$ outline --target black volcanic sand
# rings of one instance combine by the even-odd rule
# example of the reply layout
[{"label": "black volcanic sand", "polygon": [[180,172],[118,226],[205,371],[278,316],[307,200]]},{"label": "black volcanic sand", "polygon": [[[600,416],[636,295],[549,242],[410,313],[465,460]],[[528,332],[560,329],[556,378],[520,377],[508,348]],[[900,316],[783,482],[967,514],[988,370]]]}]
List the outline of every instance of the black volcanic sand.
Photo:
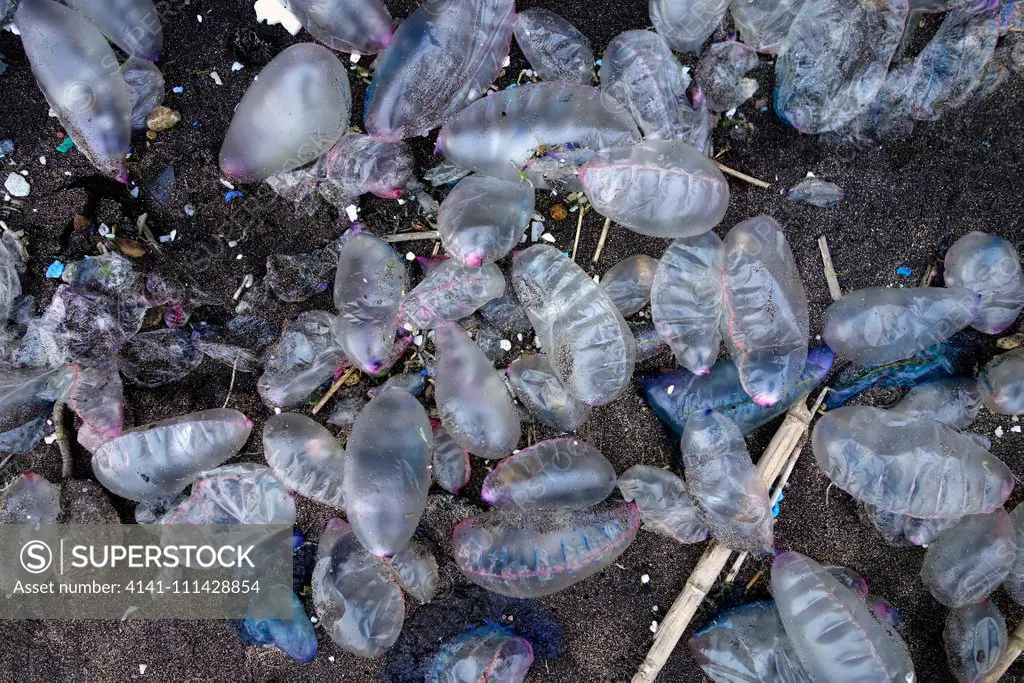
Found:
[{"label": "black volcanic sand", "polygon": [[[55,152],[60,127],[34,83],[17,37],[0,32],[0,49],[9,67],[0,78],[0,138],[12,138],[18,149],[0,164],[5,171],[27,169],[33,192],[22,203],[0,203],[0,218],[29,236],[32,259],[23,286],[41,302],[49,301],[57,283],[42,276],[51,260],[71,261],[96,252],[96,224],[118,225],[118,235],[135,236],[135,219],[145,211],[156,235],[177,231],[177,239],[139,261],[139,269],[176,275],[218,303],[198,310],[192,321],[224,322],[231,316],[232,296],[246,274],[262,277],[268,253],[297,253],[328,244],[348,222],[326,207],[312,217],[297,214],[265,185],[239,188],[247,195],[226,204],[215,159],[233,110],[259,66],[286,45],[309,37],[291,37],[280,27],[256,27],[251,3],[204,1],[173,5],[176,16],[165,21],[165,56],[160,64],[169,87],[184,86],[183,94],[169,93],[166,104],[182,112],[183,122],[151,143],[136,132],[129,172],[144,188],[137,200],[125,188],[97,176],[80,152]],[[767,213],[781,221],[796,256],[811,304],[812,336],[817,334],[829,297],[816,238],[826,234],[843,290],[870,286],[913,285],[951,242],[971,230],[992,231],[1022,245],[1024,126],[1019,112],[1024,99],[1019,76],[1012,76],[999,92],[940,123],[919,125],[911,138],[864,151],[838,151],[782,125],[766,105],[774,81],[770,64],[757,73],[762,90],[739,111],[754,126],[744,141],[719,128],[714,141],[724,163],[772,183],[769,190],[731,181],[732,203],[719,232],[747,217]],[[0,624],[0,678],[7,680],[123,680],[141,676],[162,680],[376,680],[381,664],[346,654],[321,633],[319,656],[310,664],[296,664],[277,651],[243,646],[226,622],[25,622]],[[652,622],[659,623],[703,551],[643,531],[614,567],[543,601],[565,626],[566,647],[559,659],[534,663],[529,678],[536,681],[629,680],[653,641]],[[850,496],[828,486],[807,447],[786,491],[776,530],[777,546],[806,553],[819,561],[849,565],[867,577],[873,592],[891,601],[906,616],[901,631],[909,645],[921,681],[950,681],[940,640],[946,611],[929,596],[917,578],[924,550],[889,548],[859,522]],[[637,379],[629,392],[613,404],[598,409],[579,434],[609,456],[619,472],[636,463],[664,466],[677,457],[677,441],[645,405]],[[224,403],[231,371],[209,360],[182,383],[156,390],[126,387],[127,425],[136,425]],[[566,15],[601,49],[620,31],[649,26],[645,2],[539,2]],[[639,252],[658,257],[668,243],[614,227],[598,266],[590,263],[603,221],[593,212],[584,219],[578,260],[591,274],[601,274],[620,259]],[[423,526],[443,540],[454,523],[475,506],[485,466],[479,460],[467,496],[433,495]],[[1024,472],[1023,436],[1010,418],[985,415],[974,429],[993,438],[993,451],[1017,473]],[[254,377],[240,374],[228,403],[257,422],[240,459],[262,461],[260,430],[269,413],[257,397]],[[841,185],[847,196],[836,209],[822,210],[789,202],[783,192],[810,172]],[[379,235],[410,230],[415,204],[362,198],[362,218]],[[4,476],[31,469],[57,481],[61,467],[55,446],[41,445],[32,455],[17,457]],[[697,681],[705,679],[684,646],[669,659],[660,681]],[[170,164],[178,178],[169,206],[155,205],[145,188]],[[299,526],[314,540],[333,511],[300,500]],[[277,324],[298,310],[331,309],[328,293],[299,306],[274,304],[262,313]],[[546,224],[560,249],[571,250],[577,214]],[[1023,615],[1000,589],[993,595],[1012,628]],[[421,170],[434,164],[431,140],[414,140]],[[365,88],[353,74],[355,125],[360,123]],[[511,65],[499,83],[504,87],[526,64],[514,46]],[[769,425],[750,440],[751,453],[760,453],[775,427]],[[745,564],[742,582],[771,565],[767,559]],[[445,586],[458,579],[449,556],[441,558]],[[71,218],[78,212],[91,220],[89,232],[74,232]],[[78,451],[74,474],[91,477],[87,455]],[[406,17],[414,3],[388,1],[395,17]],[[638,368],[638,374],[672,363],[665,355]],[[866,398],[882,405],[897,394],[881,390]],[[537,209],[546,215],[554,198],[540,192]],[[117,500],[123,519],[130,520],[132,505]],[[434,245],[418,241],[411,249],[425,254]],[[989,338],[979,364],[996,352]],[[187,202],[199,209],[192,219],[181,210]],[[753,590],[765,594],[767,570]],[[1024,665],[1017,665],[1012,678],[1024,680]],[[912,277],[898,276],[900,266],[912,268]],[[235,60],[247,65],[241,72],[230,71]],[[206,75],[218,71],[222,87]]]}]

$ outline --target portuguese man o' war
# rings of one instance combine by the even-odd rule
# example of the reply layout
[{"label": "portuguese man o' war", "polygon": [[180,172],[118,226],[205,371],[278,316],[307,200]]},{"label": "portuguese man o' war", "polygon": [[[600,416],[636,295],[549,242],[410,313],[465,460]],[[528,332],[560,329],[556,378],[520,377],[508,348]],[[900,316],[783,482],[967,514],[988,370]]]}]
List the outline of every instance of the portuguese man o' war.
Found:
[{"label": "portuguese man o' war", "polygon": [[303,27],[316,39],[336,51],[368,55],[380,53],[388,46],[394,31],[392,18],[382,0],[331,0],[326,2],[315,0],[282,0],[283,4],[301,21]]},{"label": "portuguese man o' war", "polygon": [[1010,518],[1014,526],[1016,543],[1018,552],[1003,586],[1009,596],[1019,605],[1024,605],[1024,504],[1018,504],[1010,514]]},{"label": "portuguese man o' war", "polygon": [[608,106],[608,98],[592,86],[558,83],[533,83],[491,94],[461,111],[443,126],[437,138],[436,149],[447,161],[496,177],[517,182],[525,175],[537,189],[549,189],[551,185],[542,170],[530,170],[550,158],[555,159],[558,178],[579,189],[573,177],[576,169],[598,150],[614,146],[634,144],[641,136],[629,113],[619,105]]},{"label": "portuguese man o' war", "polygon": [[778,53],[794,19],[805,0],[730,0],[730,14],[739,31],[742,42],[758,52],[774,55]]},{"label": "portuguese man o' war", "polygon": [[[353,198],[368,192],[383,198],[395,199],[401,196],[403,187],[412,175],[415,164],[410,147],[404,142],[382,142],[357,133],[347,132],[322,158],[324,179],[317,189],[337,206],[349,202]],[[324,184],[334,187],[329,190],[325,189]]]},{"label": "portuguese man o' war", "polygon": [[293,526],[297,517],[294,499],[274,475],[270,468],[250,463],[239,463],[220,467],[203,472],[193,485],[189,497],[178,501],[160,519],[160,523],[167,525],[190,524],[203,524],[282,525]]},{"label": "portuguese man o' war", "polygon": [[769,216],[760,216],[742,222],[729,231],[724,241],[723,289],[725,314],[722,318],[722,335],[731,355],[736,362],[744,389],[759,405],[771,406],[782,398],[790,388],[798,383],[806,361],[809,331],[808,302],[794,257],[780,226]]},{"label": "portuguese man o' war", "polygon": [[926,547],[941,533],[958,522],[960,517],[936,518],[920,518],[891,512],[866,503],[860,503],[858,508],[859,517],[877,531],[888,545],[895,547],[905,546],[907,542],[920,547]]},{"label": "portuguese man o' war", "polygon": [[468,452],[455,442],[442,426],[434,426],[433,431],[433,447],[431,463],[431,474],[434,481],[443,489],[453,494],[458,494],[459,490],[469,482],[471,471],[471,466]]},{"label": "portuguese man o' war", "polygon": [[823,323],[822,338],[837,355],[862,365],[877,366],[909,358],[919,351],[943,341],[970,324],[979,311],[982,297],[964,288],[921,287],[917,288],[877,288],[856,289],[830,305],[826,311]]},{"label": "portuguese man o' war", "polygon": [[595,505],[605,500],[615,488],[616,478],[614,467],[596,448],[575,438],[559,438],[540,442],[522,450],[501,461],[484,479],[481,497],[484,501],[499,508],[517,508],[524,511],[543,510],[581,509]]},{"label": "portuguese man o' war", "polygon": [[408,274],[404,261],[390,245],[369,232],[352,229],[342,237],[333,294],[338,314],[335,326],[335,335],[342,349],[350,360],[365,372],[374,375],[386,368],[394,347],[398,312],[408,284]]},{"label": "portuguese man o' war", "polygon": [[264,360],[264,372],[257,382],[257,390],[264,403],[272,408],[290,408],[301,404],[321,385],[331,378],[347,361],[346,355],[334,338],[333,331],[337,317],[324,311],[309,311],[299,315],[295,321],[288,325],[279,343],[270,347]]},{"label": "portuguese man o' war", "polygon": [[832,367],[834,355],[826,345],[810,349],[801,378],[779,401],[770,407],[758,405],[743,389],[737,366],[732,360],[722,359],[715,363],[708,374],[696,375],[684,369],[663,372],[646,380],[643,385],[647,401],[657,416],[681,436],[690,415],[712,408],[735,422],[743,434],[747,435],[789,409],[795,402],[809,393],[821,382]]},{"label": "portuguese man o' war", "polygon": [[914,680],[913,666],[905,644],[895,630],[878,620],[862,599],[851,591],[814,560],[795,552],[785,552],[775,558],[771,573],[771,589],[781,619],[793,649],[811,680],[869,680],[905,683]]},{"label": "portuguese man o' war", "polygon": [[711,409],[688,417],[681,441],[681,449],[688,490],[712,536],[732,550],[759,553],[771,552],[773,543],[773,521],[767,489],[750,458],[741,431],[731,420]]},{"label": "portuguese man o' war", "polygon": [[936,421],[923,418],[908,418],[882,409],[865,406],[848,406],[828,412],[819,419],[813,430],[812,445],[819,467],[839,487],[857,499],[891,512],[922,518],[945,518],[991,512],[1001,506],[1013,490],[1014,477],[1005,465],[970,438]]},{"label": "portuguese man o' war", "polygon": [[20,258],[0,240],[0,328],[2,328],[11,317],[14,310],[14,303],[22,294],[19,272]]},{"label": "portuguese man o' war", "polygon": [[510,181],[487,176],[471,175],[461,180],[441,203],[438,213],[438,233],[445,250],[457,261],[468,266],[477,267],[493,263],[508,254],[519,242],[534,211],[535,191],[529,182]]},{"label": "portuguese man o' war", "polygon": [[425,678],[426,683],[478,682],[483,683],[522,683],[534,659],[533,649],[529,641],[510,632],[502,626],[490,625],[472,630],[442,644],[438,652],[433,659]]},{"label": "portuguese man o' war", "polygon": [[131,500],[144,501],[179,492],[203,471],[219,466],[238,452],[248,439],[253,424],[243,413],[230,409],[210,409],[165,420],[119,434],[99,447],[92,458],[93,471],[102,485],[117,495]]},{"label": "portuguese man o' war", "polygon": [[680,365],[696,375],[706,375],[718,357],[722,340],[720,330],[724,309],[722,286],[724,262],[724,248],[721,240],[713,231],[694,237],[674,240],[665,251],[658,264],[651,290],[651,311],[654,324],[660,338],[668,344]]},{"label": "portuguese man o' war", "polygon": [[975,421],[981,408],[981,392],[978,380],[971,378],[946,378],[923,383],[911,389],[890,411],[912,419],[922,417],[937,421],[959,431],[963,431]]},{"label": "portuguese man o' war", "polygon": [[845,196],[843,190],[836,184],[813,177],[808,177],[787,191],[786,197],[797,202],[808,204],[820,208],[833,208],[839,204]]},{"label": "portuguese man o' war", "polygon": [[452,259],[445,262],[428,274],[403,300],[400,311],[400,322],[410,325],[415,329],[431,329],[443,322],[459,320],[472,314],[488,301],[502,296],[506,288],[505,278],[500,269],[491,262],[480,267],[467,266]]},{"label": "portuguese man o' war", "polygon": [[258,182],[280,172],[295,169],[321,156],[337,142],[348,128],[352,99],[347,72],[335,54],[324,46],[310,43],[300,43],[284,49],[266,66],[248,89],[236,108],[220,152],[220,169],[228,176],[240,182]]},{"label": "portuguese man o' war", "polygon": [[[499,72],[509,51],[514,25],[514,0],[428,0],[400,23],[387,48],[377,62],[372,82],[367,93],[364,122],[367,133],[376,140],[393,141],[426,134],[467,105],[485,93]],[[456,162],[469,169],[473,166]]]},{"label": "portuguese man o' war", "polygon": [[1008,644],[1008,635],[1005,620],[997,607],[989,599],[978,603],[967,605],[950,611],[946,618],[943,634],[943,643],[951,673],[962,683],[981,683],[996,666]]},{"label": "portuguese man o' war", "polygon": [[982,296],[981,309],[971,323],[971,327],[987,334],[999,334],[1012,325],[1024,306],[1024,280],[1022,276],[1019,256],[1012,244],[996,235],[974,231],[961,238],[947,251],[944,261],[944,279],[947,286],[966,288]]},{"label": "portuguese man o' war", "polygon": [[724,177],[712,161],[687,143],[671,140],[649,140],[632,146],[605,149],[589,160],[579,171],[579,179],[588,198],[597,212],[640,234],[668,238],[690,237],[708,232],[723,219],[729,202],[729,187]]},{"label": "portuguese man o' war", "polygon": [[342,488],[348,520],[356,537],[369,554],[379,557],[389,557],[399,552],[408,544],[425,509],[430,481],[429,465],[432,446],[432,429],[426,412],[415,398],[400,389],[382,393],[370,401],[357,418],[347,443]]},{"label": "portuguese man o' war", "polygon": [[555,248],[545,245],[534,245],[514,256],[512,277],[513,285],[535,329],[541,348],[547,355],[557,376],[572,394],[589,405],[600,405],[610,402],[622,393],[631,378],[635,362],[635,342],[630,329],[607,294],[574,262]]},{"label": "portuguese man o' war", "polygon": [[774,602],[767,601],[748,603],[716,615],[710,623],[692,637],[687,644],[692,656],[707,675],[717,683],[740,681],[777,681],[787,683],[809,683],[809,679],[792,647]]},{"label": "portuguese man o' war", "polygon": [[439,581],[438,562],[424,542],[415,538],[410,541],[408,546],[387,560],[386,566],[394,573],[396,580],[406,594],[423,603],[429,603],[436,595]]},{"label": "portuguese man o' war", "polygon": [[137,57],[152,62],[159,60],[162,52],[163,36],[161,24],[161,16],[152,0],[67,0],[67,5],[80,13],[91,22],[112,42],[131,57]]},{"label": "portuguese man o' war", "polygon": [[690,84],[690,76],[678,61],[663,37],[653,31],[631,30],[617,35],[609,44],[604,53],[599,74],[602,92],[629,110],[646,139],[677,140],[685,142],[702,152],[709,151],[710,132],[715,123],[699,95],[691,102],[687,90]]},{"label": "portuguese man o' war", "polygon": [[295,413],[282,413],[273,416],[265,423],[263,434],[264,454],[275,475],[285,486],[301,495],[336,508],[344,508],[344,500],[342,488],[345,450],[329,431],[308,417]]},{"label": "portuguese man o' war", "polygon": [[969,372],[975,363],[973,349],[955,347],[946,341],[936,345],[920,350],[909,358],[875,367],[848,366],[840,372],[824,402],[826,409],[830,410],[840,407],[857,395],[873,387],[912,387],[931,380],[947,378],[957,374]]},{"label": "portuguese man o' war", "polygon": [[619,261],[606,272],[599,283],[624,317],[628,317],[638,312],[646,306],[650,299],[651,288],[659,261],[642,253]]},{"label": "portuguese man o' war", "polygon": [[132,57],[121,64],[121,73],[128,89],[129,97],[132,108],[132,130],[147,130],[147,119],[155,108],[163,103],[165,96],[165,81],[160,69],[153,63],[136,57]]},{"label": "portuguese man o' war", "polygon": [[616,483],[624,499],[636,505],[645,529],[668,537],[685,544],[695,543],[705,540],[709,534],[708,528],[701,519],[697,509],[690,497],[684,480],[669,470],[645,465],[634,465],[620,475]]},{"label": "portuguese man o' war", "polygon": [[[264,645],[276,647],[293,659],[300,662],[310,662],[316,657],[318,646],[315,629],[307,616],[300,600],[293,592],[291,595],[293,612],[290,619],[270,619],[266,618],[238,620],[235,624],[241,640],[246,643],[254,645]],[[253,600],[259,600],[258,596]]]},{"label": "portuguese man o' war", "polygon": [[118,351],[118,364],[121,372],[130,383],[149,388],[155,388],[179,381],[200,365],[204,356],[193,344],[190,335],[180,329],[158,329],[137,334],[123,343]]},{"label": "portuguese man o' war", "polygon": [[404,620],[405,605],[401,589],[378,559],[363,548],[348,523],[336,518],[329,521],[320,538],[312,581],[313,600],[316,612],[328,635],[333,641],[346,650],[365,657],[376,657],[393,645],[399,636]]},{"label": "portuguese man o' war", "polygon": [[664,37],[670,46],[677,51],[698,54],[703,44],[721,23],[729,4],[728,0],[712,0],[708,2],[700,2],[693,0],[649,0],[649,10],[650,20],[659,34]]},{"label": "portuguese man o' war", "polygon": [[955,525],[943,531],[927,548],[920,573],[922,582],[937,601],[950,608],[959,608],[983,600],[1008,577],[1018,552],[1013,521],[1002,507],[989,513],[967,515]]},{"label": "portuguese man o' war", "polygon": [[739,107],[757,92],[758,84],[756,80],[745,76],[748,72],[758,67],[759,61],[757,54],[748,46],[737,41],[726,41],[712,44],[701,56],[696,69],[695,78],[710,109],[717,112],[727,112]]},{"label": "portuguese man o' war", "polygon": [[542,80],[590,85],[594,77],[595,58],[590,43],[570,22],[554,12],[543,8],[530,8],[518,13],[515,19],[514,34],[518,45],[533,69]]},{"label": "portuguese man o' war", "polygon": [[855,0],[805,0],[781,45],[776,65],[775,110],[780,119],[803,133],[819,133],[836,130],[852,120],[866,106],[871,104],[885,79],[886,72],[904,32],[908,13],[907,3],[902,0],[885,0],[876,5]]},{"label": "portuguese man o' war", "polygon": [[633,540],[640,526],[640,517],[634,504],[619,502],[585,510],[531,512],[527,515],[513,509],[495,510],[465,519],[456,526],[453,535],[454,555],[457,566],[469,580],[493,592],[512,597],[540,597],[558,592],[607,568],[623,553]]},{"label": "portuguese man o' war", "polygon": [[909,90],[910,116],[917,120],[930,121],[939,119],[950,111],[966,104],[982,83],[985,68],[992,58],[998,41],[1000,25],[997,8],[990,6],[986,9],[965,6],[953,9],[946,14],[941,25],[927,45],[919,53],[910,68],[913,75],[912,86]]},{"label": "portuguese man o' war", "polygon": [[60,502],[60,492],[58,488],[40,475],[33,472],[26,472],[11,481],[0,493],[0,524],[22,524],[26,525],[55,524],[61,511]]},{"label": "portuguese man o' war", "polygon": [[467,451],[480,457],[491,459],[504,457],[516,447],[521,434],[520,421],[501,377],[481,350],[457,324],[446,322],[437,327],[434,340],[438,358],[435,374],[435,393],[438,412],[447,433]]},{"label": "portuguese man o' war", "polygon": [[123,183],[127,183],[126,157],[129,151],[131,127],[131,106],[126,85],[119,70],[117,59],[106,38],[81,14],[52,0],[23,0],[15,14],[15,23],[19,30],[24,48],[36,80],[47,101],[56,113],[59,121],[76,145],[97,169]]},{"label": "portuguese man o' war", "polygon": [[543,354],[529,354],[520,357],[511,363],[506,370],[506,376],[516,397],[531,416],[540,422],[560,431],[571,431],[582,425],[590,416],[591,408],[569,392],[556,375],[547,357]]},{"label": "portuguese man o' war", "polygon": [[1018,349],[997,356],[987,363],[979,374],[979,382],[981,390],[981,396],[986,408],[997,414],[1014,415],[1024,414],[1024,349]]}]

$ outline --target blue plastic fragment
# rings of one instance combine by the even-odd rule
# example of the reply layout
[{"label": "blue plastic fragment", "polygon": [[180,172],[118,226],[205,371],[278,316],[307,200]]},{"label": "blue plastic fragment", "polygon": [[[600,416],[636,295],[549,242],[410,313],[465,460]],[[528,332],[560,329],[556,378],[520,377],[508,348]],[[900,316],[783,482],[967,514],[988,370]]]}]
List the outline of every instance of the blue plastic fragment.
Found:
[{"label": "blue plastic fragment", "polygon": [[243,197],[245,196],[243,192],[234,190],[230,190],[225,195],[225,202],[231,202],[233,198],[239,197]]},{"label": "blue plastic fragment", "polygon": [[908,277],[912,275],[912,269],[906,266],[900,266],[896,271],[897,274],[901,276]]},{"label": "blue plastic fragment", "polygon": [[58,260],[57,260],[52,263],[48,267],[45,274],[47,278],[56,279],[60,279],[65,269],[65,264]]},{"label": "blue plastic fragment", "polygon": [[179,94],[183,92],[184,88],[181,86],[176,86],[172,88],[172,91]]},{"label": "blue plastic fragment", "polygon": [[[780,511],[780,505],[783,499],[784,501],[784,496],[780,491],[778,499],[775,503],[772,508],[772,517],[775,518],[777,517]],[[770,496],[774,496],[774,490],[770,491]]]},{"label": "blue plastic fragment", "polygon": [[139,195],[139,187],[137,186],[131,189],[130,193],[132,197],[137,198]]}]

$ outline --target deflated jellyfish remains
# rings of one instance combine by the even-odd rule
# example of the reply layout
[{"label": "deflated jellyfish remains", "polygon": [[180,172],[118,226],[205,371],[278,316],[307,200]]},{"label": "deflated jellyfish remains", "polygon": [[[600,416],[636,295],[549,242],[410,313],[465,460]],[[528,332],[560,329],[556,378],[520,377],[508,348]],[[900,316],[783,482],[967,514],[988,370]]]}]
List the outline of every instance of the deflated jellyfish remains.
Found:
[{"label": "deflated jellyfish remains", "polygon": [[266,540],[266,527],[281,528],[276,581],[247,597],[245,611],[154,622],[131,610],[84,621],[71,603],[42,620],[0,556],[0,588],[21,619],[0,637],[0,655],[25,680],[289,680],[500,683],[583,681],[1007,681],[1024,679],[1024,506],[1014,488],[1024,475],[1024,280],[1020,153],[1024,146],[1024,0],[964,4],[963,0],[591,0],[264,0],[167,4],[145,0],[0,0],[0,322],[0,530],[15,536],[141,531],[155,544],[212,526]]}]

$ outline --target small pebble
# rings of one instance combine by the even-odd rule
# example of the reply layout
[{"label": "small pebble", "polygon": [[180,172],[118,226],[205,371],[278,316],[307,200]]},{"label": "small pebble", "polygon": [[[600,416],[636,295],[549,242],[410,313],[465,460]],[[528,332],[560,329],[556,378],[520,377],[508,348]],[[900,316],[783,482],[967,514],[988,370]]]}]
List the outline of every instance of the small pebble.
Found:
[{"label": "small pebble", "polygon": [[146,670],[147,670],[148,666],[147,664],[139,664],[139,671],[140,675],[145,674]]},{"label": "small pebble", "polygon": [[150,131],[159,132],[168,130],[181,121],[181,114],[175,110],[165,106],[158,106],[147,116],[147,125]]},{"label": "small pebble", "polygon": [[211,79],[215,82],[215,84],[219,86],[224,85],[217,71],[211,71],[209,75]]},{"label": "small pebble", "polygon": [[335,661],[335,657],[333,655],[329,655],[331,656],[328,656],[328,661],[332,663]]},{"label": "small pebble", "polygon": [[236,61],[234,61],[231,67],[231,71],[234,72],[238,71],[244,68],[244,65]]},{"label": "small pebble", "polygon": [[416,255],[412,252],[408,252],[405,257],[407,261],[413,261],[416,259]]},{"label": "small pebble", "polygon": [[176,93],[177,94],[183,93],[184,88],[181,86],[176,86],[172,88],[172,92]]},{"label": "small pebble", "polygon": [[642,584],[646,584],[650,582],[650,576],[647,574],[645,574],[641,576],[640,580]]},{"label": "small pebble", "polygon": [[657,633],[658,627],[658,622],[656,621],[652,621],[650,627],[650,631],[653,633]]},{"label": "small pebble", "polygon": [[139,194],[139,190],[140,191],[138,186],[134,187],[130,190],[130,195],[135,198],[138,198]]},{"label": "small pebble", "polygon": [[540,239],[546,242],[551,243],[555,243],[555,237],[549,233],[542,234]]},{"label": "small pebble", "polygon": [[674,390],[674,385],[671,385],[667,388],[666,393],[671,396]]},{"label": "small pebble", "polygon": [[1021,433],[1022,430],[1020,425],[1016,425],[1012,427],[1011,427],[1010,431],[1014,433]]},{"label": "small pebble", "polygon": [[347,214],[350,221],[355,221],[358,216],[358,208],[354,205],[348,205],[345,210]]},{"label": "small pebble", "polygon": [[22,175],[11,172],[4,184],[5,189],[14,197],[24,197],[30,194],[31,188],[29,184]]},{"label": "small pebble", "polygon": [[995,430],[994,429],[994,434],[997,438],[1001,438],[1004,434],[1004,430],[1003,430],[1002,426],[997,426]]},{"label": "small pebble", "polygon": [[45,166],[47,164],[47,160],[45,156],[40,156],[39,158],[39,162],[40,164]]},{"label": "small pebble", "polygon": [[499,344],[500,348],[504,351],[509,351],[512,349],[512,345],[510,341],[505,339],[502,339]]},{"label": "small pebble", "polygon": [[361,55],[358,53],[352,53],[350,56],[350,62],[354,64],[358,63],[360,61]]},{"label": "small pebble", "polygon": [[195,207],[191,204],[187,204],[182,208],[185,214],[190,217],[194,215],[196,211]]}]

